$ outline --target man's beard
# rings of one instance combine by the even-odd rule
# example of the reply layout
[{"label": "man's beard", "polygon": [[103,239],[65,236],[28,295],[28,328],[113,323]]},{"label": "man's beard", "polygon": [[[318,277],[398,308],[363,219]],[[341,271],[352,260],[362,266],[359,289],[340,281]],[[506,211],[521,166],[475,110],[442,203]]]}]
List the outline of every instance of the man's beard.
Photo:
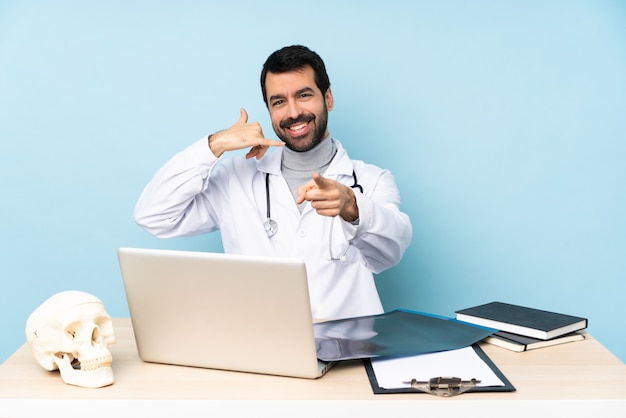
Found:
[{"label": "man's beard", "polygon": [[[283,135],[281,130],[274,129],[278,137],[285,142],[286,147],[293,151],[300,152],[305,152],[314,148],[323,140],[326,133],[327,126],[328,112],[325,105],[323,111],[318,118],[313,114],[302,114],[297,118],[285,120],[279,123],[280,128],[287,130],[289,126],[299,123],[307,123],[313,121],[314,127],[313,131],[310,132],[301,137],[291,137],[287,135]],[[312,135],[310,141],[304,140],[307,135]]]}]

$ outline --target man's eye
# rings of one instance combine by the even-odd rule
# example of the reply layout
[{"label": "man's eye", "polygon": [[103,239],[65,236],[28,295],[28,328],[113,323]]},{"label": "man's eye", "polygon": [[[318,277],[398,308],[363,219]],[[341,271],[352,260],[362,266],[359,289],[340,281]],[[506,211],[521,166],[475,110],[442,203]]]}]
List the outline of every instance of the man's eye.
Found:
[{"label": "man's eye", "polygon": [[284,100],[277,100],[272,102],[272,106],[274,107],[282,105],[284,102]]}]

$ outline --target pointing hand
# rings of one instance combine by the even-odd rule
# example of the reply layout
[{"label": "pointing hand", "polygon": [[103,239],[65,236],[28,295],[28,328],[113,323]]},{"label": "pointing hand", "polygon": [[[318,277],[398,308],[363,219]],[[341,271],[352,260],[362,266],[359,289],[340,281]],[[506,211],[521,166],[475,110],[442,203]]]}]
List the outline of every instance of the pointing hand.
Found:
[{"label": "pointing hand", "polygon": [[340,183],[328,178],[322,176],[317,172],[313,174],[313,179],[298,189],[296,203],[300,204],[306,200],[310,201],[312,207],[316,209],[317,213],[323,216],[333,217],[339,215],[345,220],[349,222],[355,221],[359,216],[358,207],[356,203],[356,198],[352,189]]}]

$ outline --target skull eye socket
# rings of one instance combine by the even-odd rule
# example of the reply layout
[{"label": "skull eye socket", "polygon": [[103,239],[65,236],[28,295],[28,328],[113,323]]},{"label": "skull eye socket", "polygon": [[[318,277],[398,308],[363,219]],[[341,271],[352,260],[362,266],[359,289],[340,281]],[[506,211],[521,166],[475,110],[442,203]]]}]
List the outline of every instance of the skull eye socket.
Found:
[{"label": "skull eye socket", "polygon": [[[66,325],[64,331],[65,335],[74,342],[77,338],[82,340],[90,337],[91,341],[95,343],[106,343],[106,341],[112,339],[108,337],[113,335],[113,331],[110,318],[108,317],[100,317],[87,321],[76,321]],[[89,334],[88,331],[91,327],[91,331]]]},{"label": "skull eye socket", "polygon": [[64,331],[65,335],[70,339],[74,341],[78,339],[80,340],[84,339],[86,327],[89,325],[83,321],[75,321],[70,323],[65,326]]},{"label": "skull eye socket", "polygon": [[97,331],[97,335],[93,335],[95,340],[96,336],[99,340],[105,343],[115,341],[114,332],[112,322],[110,317],[106,316],[103,316],[96,319]]}]

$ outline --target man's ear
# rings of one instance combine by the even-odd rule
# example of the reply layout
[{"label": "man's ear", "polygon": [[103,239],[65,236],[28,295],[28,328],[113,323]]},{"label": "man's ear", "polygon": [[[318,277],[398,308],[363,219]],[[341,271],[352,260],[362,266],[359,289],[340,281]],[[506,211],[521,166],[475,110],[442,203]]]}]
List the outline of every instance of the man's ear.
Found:
[{"label": "man's ear", "polygon": [[331,88],[329,87],[325,94],[325,99],[327,110],[330,111],[333,109],[334,105],[334,99],[333,97]]}]

